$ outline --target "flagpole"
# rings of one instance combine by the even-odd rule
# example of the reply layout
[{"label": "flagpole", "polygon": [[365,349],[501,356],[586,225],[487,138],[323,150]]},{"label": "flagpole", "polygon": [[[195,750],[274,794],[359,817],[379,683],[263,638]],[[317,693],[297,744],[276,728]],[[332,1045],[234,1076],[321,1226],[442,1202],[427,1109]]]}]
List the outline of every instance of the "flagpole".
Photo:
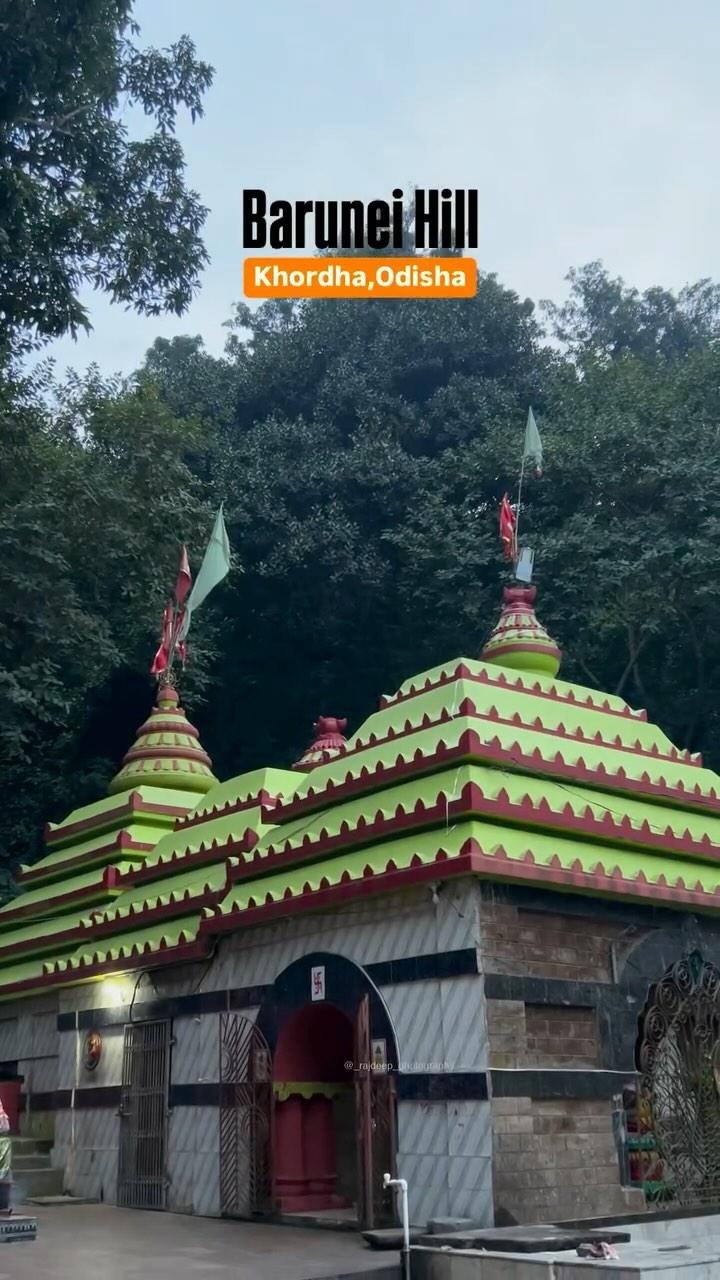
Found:
[{"label": "flagpole", "polygon": [[174,678],[173,665],[177,646],[178,630],[178,623],[181,606],[173,599],[173,615],[171,633],[168,655],[168,664],[165,672],[160,674],[165,676],[164,683],[174,684]]},{"label": "flagpole", "polygon": [[523,451],[519,476],[517,501],[515,527],[515,542],[513,562],[514,568],[516,568],[519,554],[518,538],[522,491],[525,465],[525,451]]}]

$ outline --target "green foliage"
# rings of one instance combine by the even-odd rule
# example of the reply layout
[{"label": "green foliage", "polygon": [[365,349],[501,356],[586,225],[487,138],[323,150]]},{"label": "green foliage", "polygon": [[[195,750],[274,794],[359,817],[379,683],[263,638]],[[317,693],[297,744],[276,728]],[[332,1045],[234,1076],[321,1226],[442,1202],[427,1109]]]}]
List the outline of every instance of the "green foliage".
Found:
[{"label": "green foliage", "polygon": [[224,358],[209,357],[197,336],[155,342],[134,382],[108,385],[94,375],[53,389],[46,369],[0,389],[0,429],[9,446],[0,491],[0,825],[4,858],[27,857],[41,822],[99,794],[150,703],[147,669],[162,601],[174,576],[178,542],[187,539],[196,570],[219,498],[224,498],[231,543],[243,568],[215,592],[193,623],[186,698],[221,777],[264,763],[287,765],[300,753],[317,713],[348,715],[352,727],[407,676],[454,655],[476,655],[497,616],[504,567],[497,537],[497,500],[516,483],[528,402],[535,408],[545,448],[546,474],[525,484],[521,529],[536,550],[541,616],[565,648],[564,675],[643,704],[678,745],[703,750],[711,764],[720,765],[720,589],[715,568],[720,538],[720,348],[715,347],[716,287],[703,282],[675,296],[659,288],[640,295],[593,264],[574,273],[563,348],[548,344],[531,305],[486,276],[472,301],[276,303],[237,309]]},{"label": "green foliage", "polygon": [[543,603],[543,616],[554,621],[559,635],[566,637],[567,670],[586,683],[613,690],[648,709],[678,745],[703,750],[720,766],[720,670],[717,637],[720,632],[720,597],[716,569],[720,539],[720,469],[720,350],[711,344],[671,364],[629,358],[589,367],[572,400],[562,402],[543,425],[552,467],[546,479],[534,486],[529,521],[541,550],[542,573],[549,580]]},{"label": "green foliage", "polygon": [[233,421],[235,407],[236,381],[235,370],[228,361],[218,360],[206,354],[201,336],[184,336],[171,339],[157,338],[148,352],[139,376],[141,381],[155,386],[163,400],[175,414],[219,427]]},{"label": "green foliage", "polygon": [[[54,389],[48,370],[40,370],[32,382],[4,383],[0,389],[0,433],[4,441],[0,520],[0,803],[3,857],[26,856],[39,836],[39,817],[60,817],[74,803],[94,797],[113,770],[112,756],[130,744],[116,744],[114,723],[119,716],[128,736],[150,703],[153,687],[147,673],[163,601],[176,571],[179,539],[197,540],[209,525],[210,513],[203,503],[201,486],[186,463],[191,447],[199,451],[203,443],[186,422],[177,421],[151,388],[102,381],[95,373]],[[115,700],[95,724],[109,687],[115,685]],[[123,684],[122,674],[137,673],[135,679]],[[130,698],[130,724],[122,702]],[[55,405],[48,407],[48,395],[55,391]]]},{"label": "green foliage", "polygon": [[368,713],[382,691],[443,653],[478,648],[484,585],[489,589],[485,607],[494,609],[498,573],[493,518],[487,514],[515,468],[520,442],[511,438],[531,398],[542,404],[542,383],[554,359],[541,349],[531,306],[487,276],[472,302],[324,302],[239,309],[229,351],[237,379],[235,422],[221,427],[215,484],[225,498],[231,543],[239,552],[245,572],[225,598],[223,683],[233,691],[233,703],[213,689],[203,716],[205,737],[222,773],[263,760],[290,760],[301,747],[317,713],[347,714],[352,724]]},{"label": "green foliage", "polygon": [[[139,31],[130,19],[133,0],[36,0],[31,4],[0,0],[0,337],[5,345],[77,331],[89,321],[78,294],[82,285],[92,285],[142,314],[181,313],[189,302],[206,255],[199,235],[206,213],[196,193],[185,186],[183,152],[173,133],[179,108],[186,108],[194,119],[202,113],[202,98],[213,77],[210,66],[197,60],[192,42],[184,36],[168,50],[141,49],[133,42]],[[143,137],[131,139],[119,111],[137,106],[147,119]]]},{"label": "green foliage", "polygon": [[636,288],[627,287],[621,278],[611,278],[601,262],[596,261],[569,272],[570,297],[561,307],[547,300],[542,306],[550,321],[554,335],[580,363],[613,360],[625,355],[634,355],[653,362],[669,362],[706,346],[720,336],[720,287],[705,279],[683,288],[677,295],[661,287],[653,287],[641,294]]},{"label": "green foliage", "polygon": [[[487,276],[470,302],[276,303],[237,310],[226,359],[216,362],[216,378],[235,380],[235,414],[215,413],[219,442],[214,484],[227,501],[231,537],[247,572],[225,593],[222,674],[203,712],[203,731],[222,774],[265,760],[291,760],[317,712],[347,714],[355,724],[371,710],[379,693],[449,654],[476,653],[496,616],[502,567],[496,533],[497,500],[506,489],[514,490],[527,403],[534,403],[548,456],[545,477],[527,482],[521,523],[537,552],[543,616],[564,644],[567,677],[617,691],[658,719],[680,745],[702,750],[720,764],[720,707],[715,639],[720,625],[720,594],[712,568],[718,550],[718,422],[717,287],[703,281],[674,295],[660,288],[640,294],[592,263],[571,275],[571,301],[552,313],[565,351],[547,348],[531,307]],[[208,368],[176,345],[172,385],[187,395],[188,378],[210,385]]]}]

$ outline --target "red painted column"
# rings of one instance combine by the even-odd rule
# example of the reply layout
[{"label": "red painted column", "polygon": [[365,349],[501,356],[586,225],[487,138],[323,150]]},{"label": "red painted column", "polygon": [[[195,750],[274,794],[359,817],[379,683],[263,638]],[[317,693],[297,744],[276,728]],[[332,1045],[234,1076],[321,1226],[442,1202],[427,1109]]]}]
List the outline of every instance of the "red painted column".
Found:
[{"label": "red painted column", "polygon": [[336,1199],[334,1195],[337,1179],[334,1112],[332,1100],[324,1095],[315,1095],[308,1100],[303,1118],[303,1139],[305,1172],[313,1199],[327,1198],[326,1208],[333,1207]]},{"label": "red painted column", "polygon": [[274,1155],[275,1175],[275,1195],[279,1208],[292,1211],[296,1206],[291,1203],[308,1191],[305,1172],[303,1129],[303,1115],[305,1100],[299,1096],[291,1096],[286,1101],[276,1102],[275,1111]]}]

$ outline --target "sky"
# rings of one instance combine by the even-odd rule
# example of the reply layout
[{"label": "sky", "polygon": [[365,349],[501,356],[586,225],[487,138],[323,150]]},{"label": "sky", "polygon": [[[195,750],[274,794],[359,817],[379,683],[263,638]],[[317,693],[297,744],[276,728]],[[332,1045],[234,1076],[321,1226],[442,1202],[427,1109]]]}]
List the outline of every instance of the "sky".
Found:
[{"label": "sky", "polygon": [[452,0],[364,0],[362,5],[323,0],[136,0],[142,43],[166,46],[186,31],[216,71],[202,120],[179,122],[190,184],[210,209],[203,236],[211,259],[190,309],[181,317],[141,318],[89,293],[93,332],[87,337],[60,339],[42,351],[55,357],[59,374],[67,365],[81,371],[94,361],[105,374],[133,372],[156,337],[200,333],[209,351],[221,354],[227,332],[222,326],[242,297],[241,195],[244,187],[264,187],[270,199],[389,198],[393,186],[478,187],[480,194],[480,266],[524,297],[562,299],[568,268],[601,258],[610,271],[642,289],[658,283],[675,289],[702,277],[720,278],[720,170],[716,163],[720,108],[717,68],[720,10],[717,0]]}]

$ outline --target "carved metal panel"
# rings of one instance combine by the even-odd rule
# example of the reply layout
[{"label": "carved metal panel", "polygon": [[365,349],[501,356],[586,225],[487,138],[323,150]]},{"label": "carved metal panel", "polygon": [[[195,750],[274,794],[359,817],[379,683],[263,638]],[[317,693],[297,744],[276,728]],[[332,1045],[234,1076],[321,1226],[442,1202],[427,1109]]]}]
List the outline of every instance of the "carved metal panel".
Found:
[{"label": "carved metal panel", "polygon": [[657,1145],[669,1194],[685,1205],[720,1202],[720,983],[720,971],[695,952],[677,961],[651,989],[641,1022],[637,1063],[641,1074],[640,1098],[647,1114],[646,1124]]},{"label": "carved metal panel", "polygon": [[266,1040],[256,1025],[240,1014],[225,1013],[220,1018],[220,1205],[222,1215],[246,1218],[270,1210],[271,1188],[272,1069],[270,1052]]},{"label": "carved metal panel", "polygon": [[120,1113],[121,1119],[118,1178],[118,1203],[122,1206],[137,1208],[162,1209],[166,1207],[167,1181],[166,1165],[168,1105],[170,1069],[170,1021],[152,1021],[125,1026],[124,1033]]}]

